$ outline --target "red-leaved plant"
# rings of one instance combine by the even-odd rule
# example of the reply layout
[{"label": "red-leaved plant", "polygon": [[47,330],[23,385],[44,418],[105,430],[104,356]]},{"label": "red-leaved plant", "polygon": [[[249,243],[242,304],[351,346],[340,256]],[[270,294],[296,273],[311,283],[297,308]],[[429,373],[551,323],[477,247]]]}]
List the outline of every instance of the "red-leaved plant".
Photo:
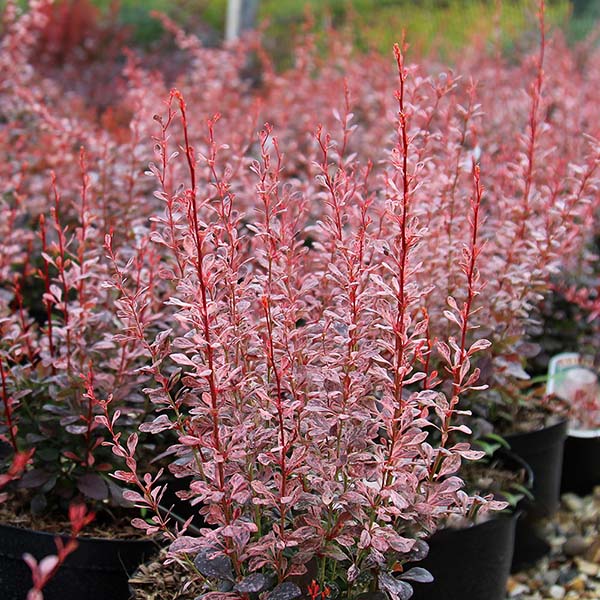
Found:
[{"label": "red-leaved plant", "polygon": [[[99,392],[114,389],[117,402],[127,405],[127,418],[133,431],[144,418],[144,404],[139,389],[141,380],[133,374],[139,355],[131,345],[118,346],[111,337],[120,328],[111,311],[112,293],[101,285],[107,278],[107,265],[100,262],[101,245],[93,242],[99,234],[90,206],[91,189],[84,149],[80,153],[80,190],[74,207],[61,196],[54,172],[50,184],[50,224],[41,214],[37,234],[28,250],[22,272],[14,275],[14,301],[17,308],[0,323],[3,339],[0,351],[1,396],[3,409],[1,440],[11,449],[2,458],[14,464],[8,471],[15,511],[28,504],[33,513],[54,512],[59,519],[73,499],[82,498],[100,503],[110,498],[113,504],[122,504],[121,491],[106,474],[112,469],[109,450],[102,445],[107,434],[94,419],[101,409],[85,393],[89,385]],[[147,240],[142,239],[138,245],[131,245],[130,252],[137,287],[151,286],[153,258],[147,255]],[[23,286],[27,279],[37,283],[29,292],[28,300],[39,304],[41,323],[35,322],[24,307]],[[79,208],[77,221],[65,224],[70,209]]]},{"label": "red-leaved plant", "polygon": [[[135,286],[148,291],[150,320],[160,319],[152,284],[159,257],[148,243],[150,234],[137,226],[148,217],[139,208],[135,213],[138,129],[131,121],[128,135],[101,126],[82,99],[36,70],[35,53],[53,7],[51,1],[32,2],[22,16],[13,2],[6,3],[0,59],[7,74],[0,84],[0,142],[5,158],[1,167],[4,185],[0,199],[3,214],[0,253],[0,343],[1,406],[0,431],[3,496],[16,512],[48,513],[66,521],[68,505],[74,500],[94,503],[97,509],[123,503],[121,490],[107,474],[112,468],[110,451],[102,445],[107,432],[94,421],[100,410],[85,394],[87,384],[103,394],[113,390],[133,431],[144,418],[143,376],[133,373],[141,365],[139,351],[131,344],[120,346],[111,338],[121,327],[113,312],[114,292],[103,286],[111,265],[104,260],[103,239],[109,231],[123,248]],[[141,93],[136,89],[127,99],[132,107]],[[124,71],[133,79],[134,65]]]},{"label": "red-leaved plant", "polygon": [[82,531],[94,518],[94,514],[88,512],[85,506],[80,504],[72,504],[69,508],[69,521],[71,525],[70,538],[66,543],[58,535],[55,539],[57,554],[46,556],[38,562],[31,554],[26,553],[23,558],[32,572],[33,587],[28,591],[27,600],[43,600],[43,589],[54,576],[67,557],[77,549],[78,543],[76,538]]},{"label": "red-leaved plant", "polygon": [[[487,189],[490,199],[479,236],[484,242],[480,263],[482,276],[487,283],[480,299],[482,310],[474,320],[483,335],[492,342],[489,354],[481,363],[482,381],[494,388],[477,397],[478,412],[510,431],[520,409],[527,406],[527,396],[521,390],[529,385],[524,362],[539,351],[539,347],[531,343],[528,334],[540,323],[537,308],[544,296],[551,293],[554,279],[577,268],[593,230],[593,217],[597,210],[600,157],[598,142],[591,134],[597,135],[597,130],[583,114],[586,83],[584,74],[575,68],[573,51],[567,49],[560,35],[548,40],[544,3],[540,0],[538,13],[540,40],[537,52],[516,65],[507,66],[499,56],[494,64],[483,65],[484,60],[466,58],[459,67],[468,72],[475,71],[479,79],[478,94],[479,105],[474,108],[470,96],[464,102],[466,140],[471,142],[486,174]],[[450,256],[445,263],[437,266],[439,279],[448,279],[448,290],[452,289],[457,271]],[[450,239],[459,234],[462,222],[450,205],[450,219],[441,218]],[[563,86],[565,74],[582,81],[582,85]],[[473,113],[484,110],[485,116],[474,130]],[[514,89],[517,80],[528,82],[525,90]],[[457,148],[457,161],[464,156],[464,147]],[[545,71],[546,64],[554,65],[551,70]]]},{"label": "red-leaved plant", "polygon": [[[309,32],[298,45],[293,68],[278,74],[253,38],[225,48],[208,48],[163,18],[190,63],[178,78],[164,114],[151,118],[169,89],[161,73],[149,73],[132,52],[122,68],[116,104],[99,116],[55,69],[50,80],[32,58],[48,23],[50,0],[31,1],[24,14],[9,0],[4,14],[0,58],[0,145],[1,149],[0,298],[1,436],[11,449],[0,482],[12,494],[17,486],[33,485],[36,509],[83,494],[104,502],[111,487],[107,473],[114,459],[102,442],[112,436],[114,453],[128,465],[116,477],[139,488],[127,498],[158,511],[163,481],[136,461],[160,455],[173,440],[171,472],[194,477],[186,496],[216,529],[191,540],[182,535],[172,548],[225,552],[238,580],[250,570],[284,578],[317,564],[316,587],[350,579],[352,595],[384,566],[384,548],[392,547],[402,563],[415,539],[434,529],[438,519],[478,504],[461,495],[454,473],[467,449],[458,436],[468,433],[468,415],[457,414],[473,401],[477,380],[507,389],[521,369],[533,307],[550,287],[550,275],[576,264],[590,232],[598,198],[598,152],[596,119],[600,56],[567,48],[559,36],[547,41],[541,10],[541,45],[534,54],[509,61],[478,48],[460,58],[456,75],[430,59],[408,66],[398,51],[399,84],[384,57],[354,54],[342,36],[330,32],[325,53]],[[261,81],[250,81],[242,71],[249,48],[261,59]],[[489,417],[499,394],[486,390],[478,398]],[[145,529],[169,529],[168,519],[161,513]],[[157,450],[135,453],[150,437]],[[486,185],[483,193],[476,163],[481,165]],[[128,435],[144,419],[140,437]],[[144,399],[139,389],[157,381]],[[94,418],[103,411],[106,430]]]},{"label": "red-leaved plant", "polygon": [[[127,466],[113,475],[138,490],[125,492],[125,498],[156,513],[148,522],[138,519],[133,523],[153,535],[161,530],[171,537],[169,559],[193,558],[197,574],[206,579],[206,598],[230,598],[271,589],[269,598],[292,598],[308,592],[296,583],[309,570],[312,592],[338,587],[350,598],[371,588],[387,592],[391,598],[408,598],[412,593],[409,581],[428,581],[431,577],[419,567],[402,573],[401,563],[424,556],[424,538],[451,514],[481,513],[503,505],[488,498],[467,496],[456,473],[462,460],[482,456],[456,437],[470,433],[468,427],[456,423],[460,398],[476,387],[479,372],[471,367],[471,358],[490,344],[474,337],[470,323],[482,285],[478,271],[480,212],[483,194],[478,166],[473,163],[464,196],[456,207],[470,225],[468,239],[453,246],[463,274],[442,318],[449,323],[447,338],[433,340],[425,304],[432,291],[419,255],[428,233],[415,208],[422,200],[427,130],[414,129],[417,118],[416,98],[409,99],[403,48],[395,46],[399,83],[396,93],[396,136],[385,167],[375,176],[372,165],[345,153],[353,128],[347,93],[341,144],[319,126],[313,140],[318,158],[310,196],[293,174],[286,174],[284,154],[273,128],[265,124],[257,143],[232,165],[221,157],[227,147],[217,141],[218,114],[208,119],[201,153],[191,143],[187,106],[180,91],[171,91],[165,114],[154,116],[159,128],[150,173],[157,179],[165,211],[156,221],[153,239],[172,253],[162,272],[174,291],[166,303],[171,309],[172,327],[151,338],[137,293],[131,289],[109,235],[105,244],[115,270],[113,285],[121,293],[117,313],[126,326],[120,342],[144,344],[156,387],[146,390],[156,410],[155,418],[139,427],[142,432],[160,435],[170,429],[177,434],[171,471],[179,477],[192,476],[189,488],[179,496],[192,502],[209,526],[193,536],[170,532],[168,519],[157,509],[165,490],[157,478],[139,471],[136,457],[137,433],[121,440],[118,411],[111,411],[112,398],[96,399],[90,385],[87,396],[106,409],[99,419],[113,435],[113,451]],[[238,202],[236,176],[248,169],[254,174],[254,202]],[[187,185],[172,179],[180,161],[188,170]],[[179,151],[171,149],[176,124],[181,124]]]}]

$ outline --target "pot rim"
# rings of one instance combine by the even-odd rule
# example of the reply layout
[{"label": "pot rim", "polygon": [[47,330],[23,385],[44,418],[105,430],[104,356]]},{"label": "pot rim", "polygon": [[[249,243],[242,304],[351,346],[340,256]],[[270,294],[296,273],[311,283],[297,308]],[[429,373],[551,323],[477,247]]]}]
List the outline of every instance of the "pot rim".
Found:
[{"label": "pot rim", "polygon": [[[79,536],[75,538],[79,543],[96,543],[107,544],[111,543],[128,544],[143,544],[150,543],[157,544],[158,540],[154,538],[146,536],[137,538],[104,538],[92,536]],[[8,523],[0,522],[0,529],[6,529],[15,532],[21,532],[25,534],[41,536],[54,540],[57,536],[63,539],[69,539],[72,537],[67,533],[56,533],[39,530],[13,525]]]},{"label": "pot rim", "polygon": [[568,436],[579,439],[589,439],[600,438],[600,428],[590,429],[579,429],[568,427]]}]

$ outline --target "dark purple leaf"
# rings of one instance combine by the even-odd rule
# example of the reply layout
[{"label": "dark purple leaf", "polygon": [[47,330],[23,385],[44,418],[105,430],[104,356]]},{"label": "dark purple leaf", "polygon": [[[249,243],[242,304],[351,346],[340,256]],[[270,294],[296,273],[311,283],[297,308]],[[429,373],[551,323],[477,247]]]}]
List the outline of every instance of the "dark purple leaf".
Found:
[{"label": "dark purple leaf", "polygon": [[59,415],[64,415],[68,413],[68,409],[63,405],[49,404],[45,404],[42,408],[45,412],[54,414]]},{"label": "dark purple leaf", "polygon": [[19,482],[19,487],[24,488],[33,488],[41,486],[49,480],[51,476],[49,473],[41,469],[34,469],[29,471],[22,476]]},{"label": "dark purple leaf", "polygon": [[300,597],[302,594],[301,589],[295,584],[291,582],[283,582],[277,586],[268,594],[267,599],[270,600],[293,600]]},{"label": "dark purple leaf", "polygon": [[233,589],[240,594],[259,593],[269,589],[273,583],[272,579],[260,573],[253,573],[236,584]]},{"label": "dark purple leaf", "polygon": [[394,577],[390,573],[381,572],[378,578],[379,586],[381,590],[386,592],[393,600],[409,600],[413,594],[413,589],[409,584]]},{"label": "dark purple leaf", "polygon": [[66,427],[65,425],[65,430],[69,433],[76,435],[81,435],[86,434],[88,430],[87,426],[83,425],[67,425]]},{"label": "dark purple leaf", "polygon": [[109,492],[108,487],[100,475],[92,473],[84,475],[77,480],[77,487],[81,493],[90,498],[98,500],[102,500],[107,498]]},{"label": "dark purple leaf", "polygon": [[59,450],[55,448],[42,448],[36,451],[36,457],[40,458],[44,461],[56,464],[59,459],[60,455]]},{"label": "dark purple leaf", "polygon": [[111,502],[115,504],[113,505],[124,507],[131,507],[132,505],[131,503],[126,501],[123,497],[123,489],[111,480],[107,482],[111,498]]},{"label": "dark purple leaf", "polygon": [[408,552],[406,556],[409,561],[414,561],[416,562],[424,559],[428,555],[429,551],[429,545],[423,540],[417,540],[410,551]]},{"label": "dark purple leaf", "polygon": [[47,505],[47,500],[44,494],[36,494],[32,499],[30,505],[31,512],[35,515],[39,515],[46,509]]},{"label": "dark purple leaf", "polygon": [[229,557],[223,554],[218,554],[213,550],[208,550],[204,549],[199,552],[194,561],[195,566],[204,577],[216,579],[234,580],[234,574],[231,561]]},{"label": "dark purple leaf", "polygon": [[220,592],[228,593],[232,591],[233,587],[233,583],[229,580],[220,580],[217,586],[217,590]]},{"label": "dark purple leaf", "polygon": [[46,493],[51,491],[56,485],[58,479],[56,475],[54,475],[48,479],[40,488],[41,493]]},{"label": "dark purple leaf", "polygon": [[415,567],[410,569],[401,575],[401,579],[414,581],[421,583],[430,583],[434,580],[433,576],[430,572],[425,569],[421,567]]}]

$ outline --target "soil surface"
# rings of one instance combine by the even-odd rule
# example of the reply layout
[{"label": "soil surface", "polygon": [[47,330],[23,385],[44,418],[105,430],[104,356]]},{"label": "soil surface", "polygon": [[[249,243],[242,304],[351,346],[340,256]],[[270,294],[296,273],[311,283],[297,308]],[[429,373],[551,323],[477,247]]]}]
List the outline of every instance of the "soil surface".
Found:
[{"label": "soil surface", "polygon": [[568,417],[568,408],[563,401],[558,398],[553,396],[543,401],[533,401],[526,405],[520,406],[516,412],[512,415],[510,420],[506,419],[494,423],[495,432],[502,436],[536,431],[555,424],[561,420]]},{"label": "soil surface", "polygon": [[130,588],[132,593],[131,600],[192,600],[203,592],[200,582],[190,581],[189,572],[184,566],[174,563],[167,565],[162,564],[166,556],[166,551],[162,551],[153,561],[141,565],[129,580]]},{"label": "soil surface", "polygon": [[[0,503],[0,523],[18,527],[56,534],[69,534],[71,527],[66,515],[62,514],[44,513],[34,516],[29,510],[29,504],[25,498],[10,497],[4,503]],[[120,508],[113,511],[109,509],[96,515],[94,521],[86,527],[79,537],[87,538],[120,539],[139,539],[145,537],[143,533],[130,524],[131,519],[139,515],[139,511],[130,511]]]},{"label": "soil surface", "polygon": [[515,468],[514,470],[506,468],[501,459],[492,459],[490,463],[483,459],[480,461],[465,461],[462,466],[459,472],[459,476],[465,481],[465,488],[468,494],[478,494],[483,495],[492,493],[497,499],[503,499],[506,492],[512,492],[513,485],[526,486],[527,484],[528,475],[525,468]]}]

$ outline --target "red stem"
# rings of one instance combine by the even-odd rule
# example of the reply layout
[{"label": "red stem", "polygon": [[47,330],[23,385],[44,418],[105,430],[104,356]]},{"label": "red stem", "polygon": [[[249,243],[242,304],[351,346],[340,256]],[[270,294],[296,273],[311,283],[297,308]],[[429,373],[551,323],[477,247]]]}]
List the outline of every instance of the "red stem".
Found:
[{"label": "red stem", "polygon": [[13,421],[12,408],[12,403],[6,387],[6,376],[2,360],[0,360],[0,372],[2,392],[2,397],[4,408],[4,412],[5,420],[9,433],[11,445],[16,453],[18,452],[18,446],[15,433],[16,427]]},{"label": "red stem", "polygon": [[479,224],[479,212],[483,191],[480,181],[480,167],[474,164],[473,169],[474,193],[471,203],[472,209],[471,232],[468,251],[468,261],[465,265],[464,272],[466,277],[468,290],[466,299],[461,310],[461,339],[458,358],[451,368],[453,377],[452,392],[452,397],[441,428],[440,451],[437,456],[432,469],[430,471],[430,480],[432,480],[442,464],[444,457],[441,451],[446,445],[449,437],[449,431],[455,408],[459,401],[460,395],[463,391],[463,377],[462,372],[468,358],[468,354],[466,350],[467,336],[469,329],[469,319],[472,312],[472,304],[477,295],[476,284],[476,263],[480,250],[477,245]]},{"label": "red stem", "polygon": [[[173,90],[173,94],[178,99],[182,120],[185,148],[185,153],[189,170],[191,185],[188,196],[189,202],[188,216],[191,221],[196,252],[196,263],[198,282],[201,298],[201,313],[203,332],[206,345],[205,352],[208,369],[207,379],[210,391],[213,445],[216,453],[222,454],[223,450],[220,437],[219,422],[219,401],[214,372],[214,355],[208,308],[208,297],[203,267],[204,252],[203,247],[203,237],[200,233],[198,218],[196,173],[194,152],[189,140],[185,102],[179,91]],[[219,460],[217,466],[217,484],[221,492],[225,492],[225,476],[223,460]],[[226,494],[224,494],[222,503],[225,522],[229,524],[232,518],[230,503]],[[237,561],[234,555],[232,558],[237,565]]]},{"label": "red stem", "polygon": [[60,222],[59,210],[60,198],[56,185],[56,176],[52,171],[52,188],[54,196],[54,206],[51,211],[54,218],[57,233],[59,249],[59,255],[57,261],[59,276],[63,288],[62,295],[62,310],[64,318],[66,335],[67,355],[67,373],[71,376],[72,364],[71,366],[72,344],[69,318],[68,299],[68,295],[69,289],[66,281],[65,272],[65,237]]},{"label": "red stem", "polygon": [[[409,188],[410,182],[408,174],[408,157],[409,147],[407,125],[407,120],[404,103],[406,72],[404,66],[404,60],[403,49],[395,43],[394,50],[398,68],[400,87],[396,94],[398,104],[400,129],[398,145],[402,156],[402,207],[400,239],[396,238],[395,246],[400,242],[400,256],[398,278],[397,315],[395,327],[395,363],[394,368],[395,403],[394,424],[399,417],[403,406],[402,396],[404,377],[399,377],[399,372],[404,362],[404,344],[401,333],[403,328],[406,310],[405,274],[408,259],[409,243],[407,232],[409,216],[410,192]],[[394,444],[394,439],[392,439],[392,449]]]}]

